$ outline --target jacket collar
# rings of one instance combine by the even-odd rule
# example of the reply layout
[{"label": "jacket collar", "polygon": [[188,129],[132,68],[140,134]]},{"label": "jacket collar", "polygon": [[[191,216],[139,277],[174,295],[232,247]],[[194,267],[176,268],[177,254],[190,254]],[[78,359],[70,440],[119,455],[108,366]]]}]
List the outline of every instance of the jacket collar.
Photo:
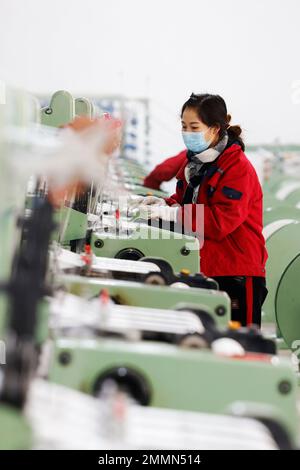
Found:
[{"label": "jacket collar", "polygon": [[[229,157],[234,157],[238,155],[241,150],[241,146],[237,143],[233,143],[223,151],[223,153],[218,157],[217,162],[218,167],[221,167],[223,171],[225,171],[227,167],[231,165],[232,163],[232,158]],[[176,175],[176,179],[181,180],[185,179],[185,167],[186,167],[188,163],[188,159],[186,159],[186,160],[181,167]]]}]

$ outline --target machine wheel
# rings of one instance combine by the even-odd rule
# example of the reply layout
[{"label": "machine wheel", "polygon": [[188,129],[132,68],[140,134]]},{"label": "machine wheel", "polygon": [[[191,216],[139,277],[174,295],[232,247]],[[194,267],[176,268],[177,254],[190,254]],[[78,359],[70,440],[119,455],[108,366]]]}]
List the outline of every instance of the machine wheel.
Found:
[{"label": "machine wheel", "polygon": [[[160,258],[142,257],[139,261],[145,262],[152,263],[156,265],[160,268],[160,273],[150,273],[144,277],[146,279],[148,276],[156,274],[161,276],[164,280],[164,284],[160,283],[160,285],[169,285],[174,282],[175,282],[176,278],[175,278],[172,266],[165,260]],[[145,279],[144,281],[146,283],[148,283]]]},{"label": "machine wheel", "polygon": [[138,404],[145,406],[149,405],[151,398],[151,393],[150,388],[145,378],[139,373],[132,369],[125,366],[117,366],[108,370],[107,370],[101,374],[95,383],[94,388],[94,395],[98,397],[102,390],[104,385],[108,382],[112,382],[116,384],[117,388],[125,393],[130,397],[134,399]]},{"label": "machine wheel", "polygon": [[164,286],[168,284],[166,279],[165,278],[161,273],[157,272],[150,272],[152,273],[148,273],[144,278],[144,283],[150,285],[159,285]]},{"label": "machine wheel", "polygon": [[180,308],[175,310],[182,311],[187,311],[193,313],[198,316],[198,317],[202,323],[205,331],[202,335],[197,335],[199,336],[208,344],[210,345],[213,340],[218,336],[218,332],[217,330],[215,321],[213,317],[208,313],[200,309],[194,308],[189,308],[180,307]]},{"label": "machine wheel", "polygon": [[216,324],[214,319],[210,314],[203,310],[195,308],[188,308],[181,307],[175,310],[181,311],[181,310],[190,312],[196,314],[203,324],[204,327],[208,329],[216,328]]},{"label": "machine wheel", "polygon": [[115,258],[120,259],[125,259],[130,260],[137,261],[144,257],[144,254],[140,251],[138,249],[132,248],[126,248],[124,249],[119,251],[115,256]]},{"label": "machine wheel", "polygon": [[188,334],[181,338],[178,344],[181,347],[191,349],[208,349],[209,347],[209,342],[203,336],[196,334]]}]

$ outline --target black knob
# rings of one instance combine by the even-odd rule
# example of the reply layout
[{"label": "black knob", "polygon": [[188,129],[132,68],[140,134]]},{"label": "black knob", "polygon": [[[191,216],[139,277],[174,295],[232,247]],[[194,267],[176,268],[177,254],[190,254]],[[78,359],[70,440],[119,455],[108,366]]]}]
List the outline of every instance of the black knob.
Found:
[{"label": "black knob", "polygon": [[102,248],[104,245],[104,241],[100,239],[98,239],[94,242],[94,246],[97,248]]},{"label": "black knob", "polygon": [[70,364],[72,359],[72,356],[70,352],[68,351],[61,351],[58,357],[59,363],[65,366]]},{"label": "black knob", "polygon": [[226,313],[226,308],[224,306],[220,305],[221,306],[217,306],[215,309],[215,311],[216,315],[220,316],[224,316]]},{"label": "black knob", "polygon": [[283,381],[279,382],[278,387],[279,392],[283,395],[287,395],[292,389],[292,385],[290,381],[288,380],[281,380]]},{"label": "black knob", "polygon": [[278,386],[278,389],[281,394],[285,395],[289,393],[291,393],[290,392],[292,388],[292,384],[288,380],[284,380],[280,382]]}]

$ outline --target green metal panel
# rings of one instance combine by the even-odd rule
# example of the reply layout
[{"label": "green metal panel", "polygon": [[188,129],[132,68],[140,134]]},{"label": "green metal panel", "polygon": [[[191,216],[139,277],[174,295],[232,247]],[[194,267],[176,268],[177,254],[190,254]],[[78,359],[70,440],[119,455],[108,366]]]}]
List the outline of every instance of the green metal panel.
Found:
[{"label": "green metal panel", "polygon": [[32,448],[33,440],[32,431],[25,417],[20,410],[1,404],[0,407],[0,450],[27,450]]},{"label": "green metal panel", "polygon": [[[131,184],[141,186],[143,186],[143,182],[144,176],[139,174],[138,175],[134,174],[130,174],[132,175],[123,175],[122,177],[122,181],[123,181],[127,184]],[[150,192],[151,192],[151,189],[149,188],[145,188]]]},{"label": "green metal panel", "polygon": [[160,190],[157,190],[145,187],[146,186],[136,185],[134,183],[133,187],[131,187],[129,188],[131,193],[138,195],[147,196],[151,195],[164,198],[168,196],[166,193]]},{"label": "green metal panel", "polygon": [[13,165],[11,165],[11,154],[17,150],[22,150],[22,145],[26,144],[8,142],[6,134],[2,134],[7,125],[11,129],[13,127],[26,130],[26,128],[37,120],[36,112],[37,100],[25,91],[6,88],[5,93],[5,102],[0,105],[0,210],[0,224],[1,228],[0,235],[0,252],[1,256],[0,271],[0,280],[6,279],[9,273],[14,246],[14,231],[17,209],[21,207],[24,195],[24,188],[22,179],[22,175],[18,175]]},{"label": "green metal panel", "polygon": [[[286,269],[298,255],[300,250],[300,226],[299,222],[296,221],[286,224],[267,238],[266,243],[269,256],[266,267],[267,285],[269,292],[263,306],[263,322],[275,322],[276,318],[276,297],[279,284],[284,274]],[[287,316],[289,314],[285,306],[284,310]],[[297,285],[294,285],[295,289],[298,290]]]},{"label": "green metal panel", "polygon": [[[0,214],[0,224],[1,228],[0,233],[0,247],[1,245],[0,253],[1,258],[0,269],[0,277],[1,281],[6,280],[10,273],[11,266],[14,250],[14,246],[13,242],[15,233],[16,213],[15,208],[12,206]],[[3,167],[0,162],[1,169]]]},{"label": "green metal panel", "polygon": [[40,345],[44,343],[49,337],[49,306],[48,302],[45,297],[43,300],[39,302],[38,308],[37,323],[35,331],[35,340],[38,345]]},{"label": "green metal panel", "polygon": [[0,294],[0,340],[3,340],[5,336],[6,332],[7,322],[8,299],[7,295],[6,295],[3,290]]},{"label": "green metal panel", "polygon": [[45,107],[41,109],[41,124],[56,127],[60,127],[69,123],[74,120],[75,114],[75,105],[74,100],[72,96],[69,92],[61,90],[54,93],[51,99],[49,106]]},{"label": "green metal panel", "polygon": [[263,225],[265,226],[277,220],[285,219],[289,219],[300,220],[300,209],[293,206],[280,204],[280,205],[269,207],[263,211]]},{"label": "green metal panel", "polygon": [[[192,307],[203,308],[206,312],[210,313],[220,327],[225,327],[230,319],[231,306],[229,296],[224,292],[207,289],[194,288],[184,289],[176,287],[148,285],[134,282],[105,279],[87,278],[82,276],[68,275],[60,275],[57,279],[60,285],[64,285],[70,293],[81,296],[88,297],[98,296],[103,289],[107,289],[111,297],[113,297],[122,305],[153,308],[172,309],[183,305]],[[220,311],[220,306],[225,314],[221,316],[216,313]]]},{"label": "green metal panel", "polygon": [[86,235],[87,225],[87,218],[86,214],[80,212],[68,207],[63,207],[55,212],[55,221],[58,227],[58,229],[54,235],[53,238],[58,241],[64,246],[68,246],[72,240],[77,240],[84,239]]},{"label": "green metal panel", "polygon": [[147,173],[144,166],[143,166],[137,162],[133,162],[121,157],[120,161],[120,165],[121,165],[123,169],[125,174],[144,175],[145,177]]},{"label": "green metal panel", "polygon": [[300,202],[300,180],[295,178],[289,178],[286,176],[280,176],[275,182],[272,186],[264,189],[264,207],[266,208],[270,206],[287,205],[294,206]]},{"label": "green metal panel", "polygon": [[266,181],[265,181],[263,185],[263,189],[264,193],[269,192],[274,194],[282,185],[287,183],[291,181],[297,181],[297,179],[291,176],[286,175],[282,168],[280,168],[272,173],[271,178]]},{"label": "green metal panel", "polygon": [[272,192],[264,191],[263,194],[263,204],[264,210],[275,207],[280,204],[281,206],[282,204],[276,198],[274,193]]},{"label": "green metal panel", "polygon": [[[299,289],[300,263],[300,248],[298,255],[287,266],[285,271],[282,276],[278,286],[276,298],[276,318],[278,327],[283,338],[288,346],[294,350],[298,349],[300,344],[300,293]],[[293,343],[298,341],[299,343],[292,347]]]},{"label": "green metal panel", "polygon": [[135,232],[127,236],[114,234],[101,233],[93,232],[91,240],[91,245],[95,255],[105,257],[112,258],[116,257],[117,253],[126,248],[134,248],[138,250],[145,256],[157,257],[162,258],[169,262],[173,268],[174,272],[179,272],[183,269],[189,269],[191,273],[199,272],[200,268],[199,253],[199,243],[196,238],[161,229],[143,224],[137,224]]},{"label": "green metal panel", "polygon": [[[21,207],[24,196],[24,186],[23,175],[17,173],[15,166],[11,164],[11,154],[23,149],[23,144],[26,148],[26,143],[9,141],[5,132],[6,128],[26,131],[29,126],[38,121],[37,116],[37,100],[25,91],[7,88],[5,90],[4,103],[0,104],[0,209],[0,257],[1,261],[0,266],[0,281],[5,282],[9,279],[12,264],[12,260],[17,240],[15,230],[18,211]],[[6,296],[1,295],[0,300],[0,338],[3,338],[6,321],[7,301]]]},{"label": "green metal panel", "polygon": [[[299,188],[294,190],[284,199],[284,203],[287,204],[289,204],[293,206],[294,204],[294,206],[300,203],[300,190]],[[300,186],[300,181],[299,184]]]},{"label": "green metal panel", "polygon": [[92,102],[86,98],[76,98],[75,101],[75,114],[78,116],[85,116],[89,118],[93,118],[94,110]]},{"label": "green metal panel", "polygon": [[[250,360],[240,360],[218,357],[208,351],[185,350],[169,344],[146,342],[129,342],[105,339],[80,339],[62,338],[56,340],[52,364],[49,376],[50,380],[92,394],[97,380],[105,371],[117,367],[129,367],[141,375],[149,386],[152,392],[151,406],[214,413],[226,413],[235,402],[250,402],[258,404],[265,404],[273,408],[276,418],[285,424],[293,438],[298,430],[298,422],[296,404],[296,378],[291,368],[277,358],[272,362],[262,362]],[[69,360],[67,364],[59,359],[61,351],[68,354]]]},{"label": "green metal panel", "polygon": [[5,125],[21,127],[27,127],[29,124],[38,122],[37,112],[38,102],[36,98],[27,92],[22,90],[17,89],[13,89],[6,87],[5,92],[5,102],[0,104],[0,129]]}]

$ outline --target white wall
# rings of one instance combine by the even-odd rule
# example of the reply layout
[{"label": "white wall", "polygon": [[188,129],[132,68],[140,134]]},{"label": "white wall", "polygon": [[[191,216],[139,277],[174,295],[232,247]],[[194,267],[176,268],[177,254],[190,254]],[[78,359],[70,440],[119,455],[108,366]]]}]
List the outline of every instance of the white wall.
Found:
[{"label": "white wall", "polygon": [[299,142],[300,103],[300,64],[298,46],[300,42],[300,4],[299,0],[216,0],[212,2],[200,0],[52,0],[0,0],[0,78],[35,92],[50,92],[64,88],[74,93],[121,93],[137,96],[149,95],[153,100],[153,128],[155,155],[162,158],[182,148],[178,118],[180,106],[191,92],[213,91],[224,95],[234,121],[242,124],[248,142],[272,141],[276,136],[285,141]]}]

